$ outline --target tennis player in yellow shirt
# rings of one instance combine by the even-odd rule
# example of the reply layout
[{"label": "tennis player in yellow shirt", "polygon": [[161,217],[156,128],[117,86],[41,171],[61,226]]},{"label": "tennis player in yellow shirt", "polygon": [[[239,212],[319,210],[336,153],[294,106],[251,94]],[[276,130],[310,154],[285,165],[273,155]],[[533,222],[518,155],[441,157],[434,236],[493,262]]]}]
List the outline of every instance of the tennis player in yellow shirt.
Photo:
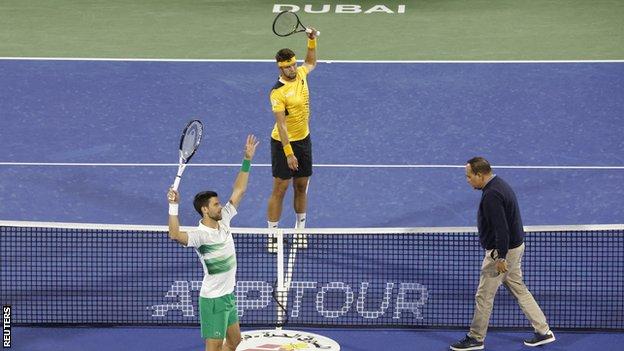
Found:
[{"label": "tennis player in yellow shirt", "polygon": [[[275,119],[275,123],[271,136],[271,150],[273,185],[272,191],[268,204],[267,216],[268,228],[277,228],[282,212],[283,200],[291,180],[293,178],[294,200],[294,208],[296,215],[296,228],[301,229],[305,228],[307,200],[307,190],[309,178],[312,174],[312,146],[309,127],[310,109],[307,75],[314,70],[317,61],[316,56],[316,30],[311,27],[312,31],[308,35],[306,60],[301,66],[297,65],[295,53],[289,49],[280,49],[276,55],[276,60],[279,71],[279,79],[272,89],[270,95],[270,101]],[[295,237],[295,243],[298,248],[307,248],[307,239],[302,234]],[[277,249],[276,238],[272,237],[269,240],[268,251],[275,253]]]}]

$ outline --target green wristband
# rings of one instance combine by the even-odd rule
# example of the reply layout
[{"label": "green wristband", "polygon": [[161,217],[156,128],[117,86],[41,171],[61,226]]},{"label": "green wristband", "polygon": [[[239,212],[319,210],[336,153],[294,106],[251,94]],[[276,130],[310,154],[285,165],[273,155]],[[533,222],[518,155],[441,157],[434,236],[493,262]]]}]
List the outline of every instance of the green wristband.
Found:
[{"label": "green wristband", "polygon": [[244,159],[242,163],[241,170],[241,172],[249,172],[250,170],[251,164],[250,160]]}]

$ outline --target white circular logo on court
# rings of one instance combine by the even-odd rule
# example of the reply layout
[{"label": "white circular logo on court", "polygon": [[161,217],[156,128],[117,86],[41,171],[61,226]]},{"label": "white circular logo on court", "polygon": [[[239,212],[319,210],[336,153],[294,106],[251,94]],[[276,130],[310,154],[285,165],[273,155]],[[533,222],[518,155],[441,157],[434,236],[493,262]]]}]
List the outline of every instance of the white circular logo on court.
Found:
[{"label": "white circular logo on court", "polygon": [[299,331],[279,330],[260,330],[241,333],[241,342],[236,351],[318,351],[322,350],[333,351],[339,351],[340,347],[335,341],[326,337],[316,334]]}]

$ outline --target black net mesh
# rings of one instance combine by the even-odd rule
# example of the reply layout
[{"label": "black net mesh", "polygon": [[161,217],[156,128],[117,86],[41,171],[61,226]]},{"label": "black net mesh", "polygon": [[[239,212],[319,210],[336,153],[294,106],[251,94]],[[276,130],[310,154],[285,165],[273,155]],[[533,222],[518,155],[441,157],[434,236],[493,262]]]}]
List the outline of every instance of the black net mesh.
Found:
[{"label": "black net mesh", "polygon": [[[284,273],[287,288],[280,292],[277,285],[277,255],[267,252],[267,234],[234,234],[238,262],[236,294],[240,320],[243,326],[274,326],[278,324],[293,326],[464,327],[470,324],[483,253],[475,233],[334,233],[324,229],[322,233],[308,233],[305,243],[290,232],[284,235]],[[3,304],[13,306],[13,323],[34,325],[55,324],[173,325],[198,324],[197,301],[203,275],[201,264],[195,252],[169,240],[166,232],[111,229],[83,229],[0,226],[0,296]],[[609,230],[540,231],[527,233],[523,269],[525,282],[542,308],[552,328],[623,330],[624,323],[624,228]],[[510,294],[502,287],[495,302],[490,326],[495,327],[529,327],[529,323]]]}]

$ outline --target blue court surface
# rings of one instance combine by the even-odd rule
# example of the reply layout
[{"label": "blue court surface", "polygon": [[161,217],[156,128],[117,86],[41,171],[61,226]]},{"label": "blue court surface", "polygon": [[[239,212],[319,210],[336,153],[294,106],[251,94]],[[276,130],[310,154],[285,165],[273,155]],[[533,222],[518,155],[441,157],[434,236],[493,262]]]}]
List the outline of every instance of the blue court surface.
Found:
[{"label": "blue court surface", "polygon": [[[315,167],[309,190],[308,227],[373,227],[474,226],[480,193],[469,188],[465,180],[463,166],[468,159],[479,154],[491,160],[496,172],[513,186],[519,199],[525,225],[594,224],[624,223],[624,62],[538,63],[323,63],[309,76],[312,114],[311,124]],[[0,147],[3,151],[0,160],[0,220],[10,220],[163,225],[168,215],[165,194],[175,175],[180,131],[188,120],[199,117],[206,127],[205,139],[182,180],[181,222],[193,226],[198,219],[190,204],[193,194],[211,188],[227,198],[242,158],[242,149],[246,134],[255,133],[263,143],[255,157],[248,192],[232,225],[239,227],[265,227],[266,204],[271,190],[269,135],[274,123],[267,96],[277,77],[273,62],[231,62],[0,60]],[[198,328],[13,328],[13,350],[195,350],[203,347]],[[466,330],[310,329],[338,341],[344,350],[448,350],[448,345],[463,337]],[[555,332],[559,341],[546,348],[552,350],[622,350],[623,333]],[[528,331],[491,331],[486,342],[487,350],[525,350],[521,340],[530,336]],[[294,222],[290,199],[285,200],[282,226],[291,227]]]},{"label": "blue court surface", "polygon": [[[121,350],[145,351],[152,350],[169,350],[173,351],[202,350],[202,342],[198,328],[80,328],[14,328],[14,332],[11,349],[35,351],[44,350],[82,351]],[[368,351],[375,350],[398,351],[412,351],[421,350],[425,351],[448,350],[450,345],[463,337],[465,331],[453,330],[441,330],[337,329],[304,329],[303,330],[328,337],[339,343],[342,351]],[[624,342],[624,334],[620,333],[558,332],[554,343],[538,348],[538,350],[559,351],[585,350],[620,351]],[[537,350],[523,345],[523,340],[530,337],[530,332],[500,331],[490,331],[485,342],[487,351],[504,351]]]},{"label": "blue court surface", "polygon": [[[525,225],[622,223],[624,218],[624,63],[320,63],[309,79],[312,101],[312,132],[315,168],[309,191],[308,227],[474,226],[479,193],[471,190],[464,180],[463,163],[472,156],[484,155],[517,191]],[[1,60],[0,71],[3,80],[0,92],[1,130],[0,188],[5,200],[0,203],[0,219],[135,224],[163,224],[166,219],[165,191],[174,178],[180,129],[192,118],[200,118],[207,127],[205,139],[184,177],[181,188],[183,200],[181,220],[190,226],[197,220],[189,201],[199,190],[212,189],[227,197],[241,159],[244,136],[252,132],[261,138],[248,192],[235,225],[245,227],[265,227],[266,203],[271,190],[269,135],[274,122],[267,96],[277,77],[273,62],[170,62]],[[289,227],[295,221],[287,199],[282,224]]]}]

